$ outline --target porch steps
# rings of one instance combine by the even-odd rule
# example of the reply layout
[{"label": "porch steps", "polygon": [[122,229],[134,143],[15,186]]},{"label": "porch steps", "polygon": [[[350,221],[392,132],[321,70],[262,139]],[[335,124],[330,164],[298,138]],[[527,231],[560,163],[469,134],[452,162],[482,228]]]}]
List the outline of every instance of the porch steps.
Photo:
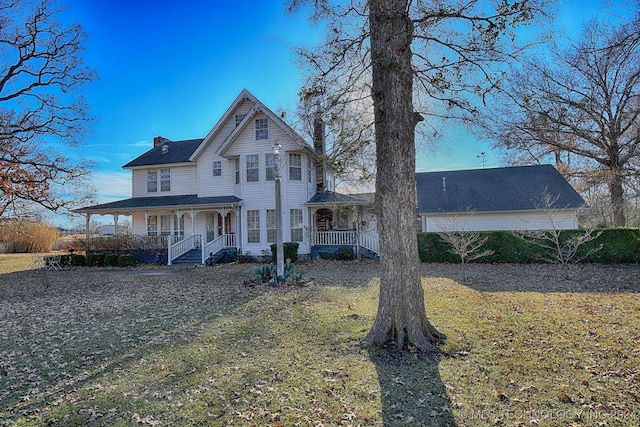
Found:
[{"label": "porch steps", "polygon": [[202,264],[202,253],[200,249],[193,249],[172,261],[172,265],[185,265]]}]

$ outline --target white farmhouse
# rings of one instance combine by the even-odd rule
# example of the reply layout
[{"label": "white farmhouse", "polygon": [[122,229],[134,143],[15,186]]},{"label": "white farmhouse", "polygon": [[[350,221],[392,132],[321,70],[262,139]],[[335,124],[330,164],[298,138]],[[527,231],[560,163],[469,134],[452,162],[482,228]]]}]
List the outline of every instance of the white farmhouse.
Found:
[{"label": "white farmhouse", "polygon": [[315,153],[322,154],[324,149],[324,132],[319,132],[320,139],[312,146],[245,88],[239,95],[207,135],[202,139],[174,141],[157,136],[151,149],[122,167],[132,171],[132,198],[83,208],[75,211],[85,214],[88,225],[91,215],[113,215],[117,228],[118,216],[132,215],[132,231],[134,235],[162,239],[168,250],[168,264],[174,264],[184,258],[203,263],[230,248],[242,254],[264,255],[276,240],[275,176],[281,177],[283,241],[299,243],[298,254],[310,255],[314,246],[352,246],[357,253],[363,244],[367,246],[368,253],[377,254],[377,235],[372,218],[361,218],[365,200],[334,193],[329,179]]}]

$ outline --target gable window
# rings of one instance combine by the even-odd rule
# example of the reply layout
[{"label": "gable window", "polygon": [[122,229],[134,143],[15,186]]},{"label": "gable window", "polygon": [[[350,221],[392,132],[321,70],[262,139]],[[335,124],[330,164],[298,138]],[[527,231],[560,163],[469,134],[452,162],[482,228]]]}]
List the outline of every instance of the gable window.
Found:
[{"label": "gable window", "polygon": [[259,210],[247,210],[247,239],[248,243],[260,243],[260,214]]},{"label": "gable window", "polygon": [[273,153],[267,153],[265,157],[265,176],[267,181],[274,181],[276,176],[276,171],[275,169],[276,165],[275,158],[275,154]]},{"label": "gable window", "polygon": [[247,114],[236,114],[235,117],[235,123],[236,127],[240,124],[246,115]]},{"label": "gable window", "polygon": [[267,227],[267,242],[272,243],[276,242],[276,230],[277,232],[276,225],[276,211],[272,209],[266,211]]},{"label": "gable window", "polygon": [[169,168],[162,168],[164,169],[160,169],[160,190],[164,192],[166,191],[170,191],[170,176],[171,176]]},{"label": "gable window", "polygon": [[290,209],[290,223],[291,241],[296,242],[303,242],[303,226],[302,209]]},{"label": "gable window", "polygon": [[157,171],[155,170],[150,170],[148,171],[147,172],[147,191],[150,192],[157,192],[158,190],[158,178]]},{"label": "gable window", "polygon": [[221,161],[213,161],[212,168],[214,177],[218,177],[222,175],[222,166]]},{"label": "gable window", "polygon": [[302,181],[302,158],[301,154],[297,154],[291,153],[289,156],[289,181]]},{"label": "gable window", "polygon": [[157,236],[157,216],[155,215],[149,215],[147,219],[147,236],[153,237]]},{"label": "gable window", "polygon": [[240,158],[236,158],[235,161],[235,183],[236,185],[240,184]]},{"label": "gable window", "polygon": [[262,118],[260,119],[256,119],[255,122],[256,140],[264,140],[268,139],[268,119],[266,118]]},{"label": "gable window", "polygon": [[246,171],[247,175],[246,180],[248,182],[259,182],[259,158],[257,154],[252,155],[246,155]]}]

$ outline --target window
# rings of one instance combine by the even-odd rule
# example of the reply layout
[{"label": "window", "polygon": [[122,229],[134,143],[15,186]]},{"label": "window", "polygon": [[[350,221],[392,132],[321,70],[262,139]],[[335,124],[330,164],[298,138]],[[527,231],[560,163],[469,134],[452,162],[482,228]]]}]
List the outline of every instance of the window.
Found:
[{"label": "window", "polygon": [[260,214],[259,210],[247,210],[247,238],[248,243],[260,243]]},{"label": "window", "polygon": [[213,161],[212,168],[214,177],[218,177],[222,175],[222,166],[221,161]]},{"label": "window", "polygon": [[291,237],[291,241],[296,242],[303,242],[303,226],[302,209],[290,209],[290,221]]},{"label": "window", "polygon": [[262,118],[260,119],[256,119],[255,122],[256,140],[264,140],[268,139],[268,119],[266,118]]},{"label": "window", "polygon": [[276,165],[275,154],[273,153],[267,153],[265,159],[265,176],[267,181],[274,181],[276,176],[276,169],[275,171]]},{"label": "window", "polygon": [[153,215],[149,215],[147,219],[147,235],[151,237],[153,237],[157,236],[157,216]]},{"label": "window", "polygon": [[160,169],[160,190],[164,192],[166,191],[170,191],[170,169],[168,168],[162,168],[164,169]]},{"label": "window", "polygon": [[169,236],[171,233],[171,216],[169,215],[161,215],[160,218],[160,235],[163,236]]},{"label": "window", "polygon": [[156,192],[158,191],[157,172],[156,170],[151,170],[147,171],[147,178],[148,192]]},{"label": "window", "polygon": [[289,154],[289,181],[302,181],[302,159],[301,161],[302,156],[299,154],[295,154],[291,153],[293,154]]},{"label": "window", "polygon": [[267,219],[267,242],[272,243],[276,242],[277,238],[277,231],[276,226],[277,218],[275,210],[266,210]]},{"label": "window", "polygon": [[240,124],[246,115],[247,114],[236,114],[235,117],[235,123],[236,127]]},{"label": "window", "polygon": [[176,214],[174,221],[174,234],[180,238],[184,238],[184,217],[183,215],[179,216]]},{"label": "window", "polygon": [[236,185],[240,184],[240,160],[241,159],[237,158],[235,160],[235,181]]},{"label": "window", "polygon": [[246,155],[246,170],[247,176],[246,178],[247,182],[259,182],[259,158],[257,154],[253,155]]}]

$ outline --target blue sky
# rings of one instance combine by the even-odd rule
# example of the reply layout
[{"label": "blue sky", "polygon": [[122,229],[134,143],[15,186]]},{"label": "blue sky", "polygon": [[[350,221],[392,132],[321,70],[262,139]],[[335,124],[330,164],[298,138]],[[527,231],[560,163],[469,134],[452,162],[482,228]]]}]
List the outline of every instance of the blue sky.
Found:
[{"label": "blue sky", "polygon": [[[93,172],[93,183],[97,190],[96,201],[101,203],[131,197],[130,172],[121,170],[122,165],[151,148],[154,136],[161,135],[174,140],[204,137],[243,88],[247,88],[273,110],[294,110],[303,76],[295,63],[291,46],[318,44],[321,38],[318,29],[311,27],[304,16],[291,17],[283,10],[283,2],[278,0],[255,1],[185,0],[181,1],[143,0],[65,0],[68,6],[64,19],[81,24],[88,36],[85,57],[88,64],[97,69],[99,79],[85,88],[84,94],[94,116],[93,133],[76,155],[93,160],[97,165]],[[418,153],[418,169],[422,171],[482,167],[480,152],[486,152],[486,166],[500,166],[499,156],[492,152],[490,144],[480,142],[458,131],[453,131],[457,142],[433,152],[422,151]],[[599,2],[571,0],[564,6],[560,15],[561,26],[570,32],[580,27],[583,17],[596,14]]]}]

